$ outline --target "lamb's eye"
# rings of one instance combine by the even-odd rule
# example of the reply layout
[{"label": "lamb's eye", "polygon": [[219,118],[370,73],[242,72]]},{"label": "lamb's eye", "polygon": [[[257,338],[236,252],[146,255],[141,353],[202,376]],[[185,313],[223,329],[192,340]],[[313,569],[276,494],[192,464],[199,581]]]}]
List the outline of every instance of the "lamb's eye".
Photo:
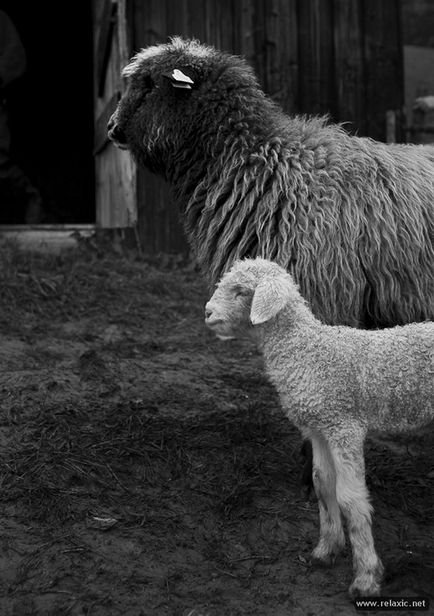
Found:
[{"label": "lamb's eye", "polygon": [[245,297],[249,296],[247,295],[249,294],[247,289],[240,287],[236,287],[235,289],[234,287],[234,292],[235,298]]}]

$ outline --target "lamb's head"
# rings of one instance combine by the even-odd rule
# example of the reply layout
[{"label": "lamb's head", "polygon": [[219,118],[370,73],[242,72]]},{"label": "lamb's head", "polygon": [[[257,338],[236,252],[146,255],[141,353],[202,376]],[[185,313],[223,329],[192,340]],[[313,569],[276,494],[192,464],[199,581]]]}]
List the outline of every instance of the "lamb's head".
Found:
[{"label": "lamb's head", "polygon": [[225,339],[237,337],[254,333],[255,327],[271,320],[285,307],[293,296],[298,294],[297,288],[289,273],[276,263],[258,257],[254,259],[239,260],[235,262],[230,271],[224,274],[215,291],[205,308],[205,322],[220,338]]},{"label": "lamb's head", "polygon": [[146,48],[137,53],[123,71],[126,82],[126,90],[108,124],[108,136],[118,147],[129,149],[139,162],[157,172],[166,174],[169,167],[184,154],[187,159],[194,151],[199,157],[204,147],[210,147],[213,141],[213,132],[210,128],[211,123],[217,132],[224,121],[228,121],[237,93],[252,88],[260,92],[253,71],[243,59],[219,51],[195,40],[185,40],[175,36],[169,43]]}]

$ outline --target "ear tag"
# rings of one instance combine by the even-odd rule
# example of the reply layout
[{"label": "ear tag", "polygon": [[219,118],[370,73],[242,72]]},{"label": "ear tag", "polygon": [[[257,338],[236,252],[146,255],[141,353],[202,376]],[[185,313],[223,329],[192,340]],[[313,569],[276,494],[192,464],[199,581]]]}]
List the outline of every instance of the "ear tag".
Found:
[{"label": "ear tag", "polygon": [[179,89],[192,89],[191,86],[195,83],[189,76],[184,74],[181,70],[177,69],[173,69],[172,73],[165,73],[163,76],[167,78],[171,81],[172,86]]},{"label": "ear tag", "polygon": [[182,71],[178,69],[174,69],[172,73],[172,77],[176,82],[181,83],[179,82],[186,84],[194,84],[193,80],[187,75],[185,75]]}]

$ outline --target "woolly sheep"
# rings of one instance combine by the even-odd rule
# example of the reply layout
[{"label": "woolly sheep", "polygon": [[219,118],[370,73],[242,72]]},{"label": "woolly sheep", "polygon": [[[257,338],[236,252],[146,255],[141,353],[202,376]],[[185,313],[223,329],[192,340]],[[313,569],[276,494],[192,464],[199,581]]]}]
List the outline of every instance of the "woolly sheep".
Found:
[{"label": "woolly sheep", "polygon": [[261,90],[253,71],[242,58],[224,53],[197,41],[174,37],[170,42],[141,50],[122,71],[128,86],[108,124],[109,136],[118,147],[129,149],[138,163],[163,176],[170,184],[195,256],[207,279],[213,285],[237,258],[260,256],[271,259],[291,271],[317,317],[330,324],[345,324],[360,327],[381,327],[434,318],[434,147],[390,145],[348,135],[340,126],[327,124],[326,119],[288,116]]},{"label": "woolly sheep", "polygon": [[165,177],[170,184],[194,253],[208,280],[214,284],[236,258],[261,256],[275,261],[292,272],[315,315],[327,323],[369,327],[387,326],[434,318],[434,147],[386,144],[348,135],[339,125],[327,124],[326,119],[288,116],[262,92],[251,67],[240,57],[229,55],[197,41],[174,37],[171,42],[140,50],[123,71],[128,87],[108,125],[110,138],[121,148],[128,148],[139,163]]},{"label": "woolly sheep", "polygon": [[276,263],[258,258],[235,262],[230,272],[225,274],[205,309],[207,325],[221,337],[252,336],[262,351],[268,376],[278,391],[282,405],[288,417],[311,442],[313,449],[313,481],[319,504],[320,538],[313,552],[315,558],[330,564],[343,547],[345,543],[340,511],[346,519],[353,555],[354,578],[349,590],[351,596],[366,596],[379,594],[383,566],[375,551],[371,528],[371,507],[365,482],[363,444],[368,429],[391,431],[402,431],[422,426],[434,419],[434,322],[412,324],[374,331],[323,324],[314,316],[290,275]]}]

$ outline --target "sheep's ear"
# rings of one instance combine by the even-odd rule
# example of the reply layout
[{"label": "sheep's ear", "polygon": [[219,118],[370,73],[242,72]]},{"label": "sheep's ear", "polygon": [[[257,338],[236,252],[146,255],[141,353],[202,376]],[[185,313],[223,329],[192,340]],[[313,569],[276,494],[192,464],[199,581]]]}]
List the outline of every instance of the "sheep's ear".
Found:
[{"label": "sheep's ear", "polygon": [[179,89],[184,89],[191,90],[193,85],[194,85],[194,81],[186,74],[181,69],[175,68],[169,73],[163,73],[163,76],[168,79],[171,83],[172,87]]},{"label": "sheep's ear", "polygon": [[290,292],[286,281],[277,278],[262,280],[256,288],[253,297],[250,314],[250,318],[253,325],[260,324],[270,320],[278,314],[285,306],[289,300],[290,296]]}]

